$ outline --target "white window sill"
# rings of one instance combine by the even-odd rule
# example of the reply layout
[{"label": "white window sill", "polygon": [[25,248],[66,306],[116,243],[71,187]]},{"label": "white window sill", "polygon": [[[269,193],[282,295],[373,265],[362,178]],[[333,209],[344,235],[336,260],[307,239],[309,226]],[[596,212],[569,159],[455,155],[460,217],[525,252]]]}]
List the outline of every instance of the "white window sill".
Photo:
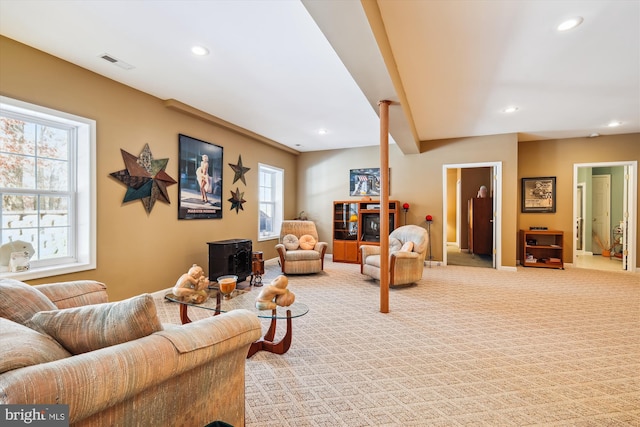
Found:
[{"label": "white window sill", "polygon": [[87,263],[75,263],[69,264],[34,268],[26,271],[18,272],[10,272],[8,266],[0,266],[0,279],[9,278],[22,281],[29,280],[38,279],[65,274],[75,273],[95,269],[95,265]]}]

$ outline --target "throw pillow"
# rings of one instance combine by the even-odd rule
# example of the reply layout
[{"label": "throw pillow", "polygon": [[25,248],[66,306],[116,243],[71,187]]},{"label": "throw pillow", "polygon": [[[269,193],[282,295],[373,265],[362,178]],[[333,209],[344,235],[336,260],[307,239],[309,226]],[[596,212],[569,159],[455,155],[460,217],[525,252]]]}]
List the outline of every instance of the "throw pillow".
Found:
[{"label": "throw pillow", "polygon": [[15,369],[53,361],[72,356],[60,344],[50,337],[8,319],[0,318],[0,341],[2,344],[0,347],[0,374]]},{"label": "throw pillow", "polygon": [[307,234],[300,237],[299,242],[300,248],[304,250],[310,250],[314,249],[316,244],[316,239],[312,236]]},{"label": "throw pillow", "polygon": [[410,252],[414,249],[413,248],[414,245],[412,241],[407,241],[409,242],[404,243],[401,248],[400,251],[403,252]]},{"label": "throw pillow", "polygon": [[402,247],[402,242],[396,238],[392,237],[389,237],[389,251],[390,255],[391,253],[399,251]]},{"label": "throw pillow", "polygon": [[33,287],[17,280],[11,279],[0,279],[0,317],[8,319],[20,324],[24,324],[36,313],[40,311],[53,310],[57,308],[44,294]]},{"label": "throw pillow", "polygon": [[294,250],[298,249],[299,245],[299,240],[296,235],[290,234],[288,234],[283,237],[282,242],[287,250]]},{"label": "throw pillow", "polygon": [[51,336],[70,352],[75,355],[122,343],[144,337],[162,329],[157,313],[153,298],[150,294],[144,294],[123,301],[107,303],[50,311],[43,311],[35,314],[30,320],[27,326]]}]

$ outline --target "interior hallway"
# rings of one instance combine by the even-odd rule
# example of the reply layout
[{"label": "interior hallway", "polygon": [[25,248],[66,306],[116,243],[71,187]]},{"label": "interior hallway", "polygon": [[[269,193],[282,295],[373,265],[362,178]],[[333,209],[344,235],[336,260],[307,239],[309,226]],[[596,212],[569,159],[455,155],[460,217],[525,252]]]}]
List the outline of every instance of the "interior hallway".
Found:
[{"label": "interior hallway", "polygon": [[481,255],[468,253],[467,250],[461,251],[458,245],[449,243],[447,245],[447,265],[466,266],[489,268],[493,268],[492,257],[488,255]]}]

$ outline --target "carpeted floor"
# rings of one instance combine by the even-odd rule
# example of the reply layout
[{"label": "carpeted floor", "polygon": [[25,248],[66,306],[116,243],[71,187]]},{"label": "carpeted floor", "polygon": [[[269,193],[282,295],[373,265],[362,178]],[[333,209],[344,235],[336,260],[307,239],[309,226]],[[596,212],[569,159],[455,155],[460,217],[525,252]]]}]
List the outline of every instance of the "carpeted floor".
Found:
[{"label": "carpeted floor", "polygon": [[[379,285],[359,274],[359,265],[327,262],[321,274],[289,277],[289,286],[299,301],[311,307],[308,314],[293,321],[294,336],[291,349],[284,356],[261,352],[246,361],[246,426],[282,426],[640,426],[640,275],[569,268],[562,270],[520,268],[515,272],[454,266],[425,268],[424,278],[417,285],[390,290],[390,314],[379,313]],[[266,265],[265,284],[279,274],[279,266],[270,261]]]}]

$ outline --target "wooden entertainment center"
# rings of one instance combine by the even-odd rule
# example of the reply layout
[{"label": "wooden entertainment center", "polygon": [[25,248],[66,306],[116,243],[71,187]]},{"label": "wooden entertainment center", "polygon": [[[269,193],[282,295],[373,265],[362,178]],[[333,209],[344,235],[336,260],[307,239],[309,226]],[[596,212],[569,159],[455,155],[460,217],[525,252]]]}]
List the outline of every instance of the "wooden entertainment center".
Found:
[{"label": "wooden entertainment center", "polygon": [[[378,245],[380,240],[380,200],[364,200],[356,201],[351,200],[347,201],[334,201],[333,210],[333,262],[360,263],[359,246],[365,244]],[[399,211],[400,205],[398,201],[393,200],[389,202],[389,233],[399,226]]]}]

